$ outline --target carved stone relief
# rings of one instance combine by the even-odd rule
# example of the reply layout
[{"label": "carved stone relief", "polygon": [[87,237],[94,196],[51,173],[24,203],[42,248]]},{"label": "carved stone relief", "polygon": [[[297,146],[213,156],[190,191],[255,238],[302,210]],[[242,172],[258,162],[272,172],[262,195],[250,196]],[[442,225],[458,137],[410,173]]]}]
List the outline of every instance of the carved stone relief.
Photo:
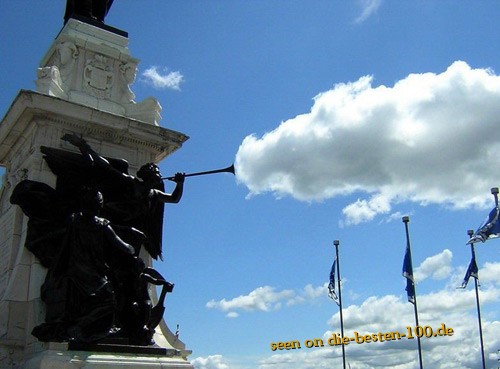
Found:
[{"label": "carved stone relief", "polygon": [[137,65],[131,61],[127,63],[122,63],[120,66],[121,87],[121,91],[120,102],[124,104],[128,104],[134,102],[135,95],[130,88],[131,84],[135,81],[137,70]]},{"label": "carved stone relief", "polygon": [[108,64],[108,60],[104,55],[95,54],[93,59],[87,60],[84,70],[84,83],[83,87],[86,92],[93,96],[104,99],[109,99],[111,96],[113,81],[113,70],[112,66]]},{"label": "carved stone relief", "polygon": [[66,92],[70,89],[74,73],[73,72],[75,68],[79,53],[78,49],[74,43],[69,41],[63,41],[58,44],[56,48],[58,57],[58,65],[60,77],[62,81],[63,88]]}]

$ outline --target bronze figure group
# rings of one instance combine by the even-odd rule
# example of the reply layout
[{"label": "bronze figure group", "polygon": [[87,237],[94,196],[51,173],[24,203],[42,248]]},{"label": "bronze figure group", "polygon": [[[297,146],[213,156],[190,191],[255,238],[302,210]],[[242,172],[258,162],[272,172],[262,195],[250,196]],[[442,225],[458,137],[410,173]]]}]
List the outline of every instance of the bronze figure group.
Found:
[{"label": "bronze figure group", "polygon": [[[25,247],[33,253],[48,270],[46,277],[41,289],[41,298],[46,307],[45,322],[34,328],[32,334],[42,341],[96,342],[108,338],[118,339],[126,344],[147,346],[153,344],[154,329],[162,319],[164,308],[163,303],[166,293],[172,291],[173,285],[165,280],[157,271],[146,265],[139,255],[142,247],[155,259],[162,258],[162,228],[164,203],[176,203],[181,199],[185,174],[177,173],[172,180],[177,184],[171,194],[166,194],[158,167],[152,163],[144,165],[137,173],[136,177],[128,174],[128,163],[122,159],[104,158],[97,153],[81,138],[75,135],[65,135],[62,139],[77,147],[81,154],[42,146],[45,161],[57,178],[55,189],[43,183],[27,180],[20,182],[15,188],[11,197],[11,202],[20,206],[29,219]],[[153,307],[148,290],[148,283],[162,286],[162,292],[158,304]]]}]

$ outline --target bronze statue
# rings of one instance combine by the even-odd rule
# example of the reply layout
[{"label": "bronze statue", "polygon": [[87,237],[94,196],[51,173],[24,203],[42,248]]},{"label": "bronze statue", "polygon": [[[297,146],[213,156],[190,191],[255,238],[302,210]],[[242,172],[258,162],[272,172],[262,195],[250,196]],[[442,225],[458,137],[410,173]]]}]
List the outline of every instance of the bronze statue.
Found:
[{"label": "bronze statue", "polygon": [[113,0],[66,0],[66,8],[64,18],[64,25],[71,17],[81,17],[93,20],[99,22],[103,23],[106,16],[112,6]]},{"label": "bronze statue", "polygon": [[60,251],[49,269],[41,291],[41,298],[46,306],[46,321],[33,329],[33,335],[42,341],[62,341],[73,340],[81,342],[92,342],[106,337],[118,330],[115,325],[117,313],[116,293],[113,285],[111,265],[117,254],[128,257],[130,263],[134,260],[135,248],[121,239],[115,232],[109,221],[98,216],[103,202],[101,193],[89,188],[81,199],[81,211],[71,215],[67,224],[67,230],[63,238]]},{"label": "bronze statue", "polygon": [[66,134],[61,138],[77,147],[86,161],[91,173],[90,177],[98,182],[97,186],[102,192],[107,201],[104,206],[105,214],[116,224],[131,226],[141,230],[146,235],[147,240],[144,246],[153,259],[162,258],[162,239],[163,207],[164,203],[178,203],[182,196],[185,173],[178,173],[171,179],[177,185],[171,194],[165,193],[164,184],[158,166],[152,162],[142,166],[137,173],[137,177],[129,175],[124,168],[125,164],[120,168],[94,151],[85,140],[75,135]]},{"label": "bronze statue", "polygon": [[[109,337],[118,338],[129,344],[146,346],[154,343],[152,339],[155,328],[163,318],[165,294],[173,290],[173,284],[169,283],[154,269],[147,267],[138,254],[143,246],[155,258],[162,256],[161,240],[164,203],[176,203],[182,198],[184,174],[178,172],[174,179],[176,186],[172,194],[165,193],[158,167],[151,163],[142,167],[135,177],[128,175],[128,165],[125,160],[100,157],[83,139],[73,135],[66,135],[62,138],[78,147],[81,154],[45,147],[41,148],[44,158],[57,178],[55,189],[43,183],[27,180],[20,182],[13,191],[10,202],[20,206],[29,219],[25,246],[49,269],[41,291],[41,298],[46,306],[46,318],[44,323],[36,327],[32,333],[41,341],[95,342]],[[148,282],[163,287],[158,304],[153,308],[148,290]]]}]

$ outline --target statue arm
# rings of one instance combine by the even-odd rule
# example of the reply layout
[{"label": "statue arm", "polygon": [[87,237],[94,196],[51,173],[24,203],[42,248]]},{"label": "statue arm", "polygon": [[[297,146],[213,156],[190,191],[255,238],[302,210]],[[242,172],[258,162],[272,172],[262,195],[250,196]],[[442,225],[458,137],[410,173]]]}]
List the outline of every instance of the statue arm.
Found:
[{"label": "statue arm", "polygon": [[79,137],[75,134],[65,134],[61,139],[71,144],[79,149],[83,156],[87,157],[94,163],[96,163],[102,166],[111,166],[107,160],[94,151],[91,147],[83,138]]},{"label": "statue arm", "polygon": [[[104,233],[107,241],[116,249],[120,250],[125,253],[134,256],[136,253],[135,248],[131,245],[122,240],[115,232],[112,227],[108,224],[104,229]],[[145,239],[145,235],[140,231],[133,229],[142,235],[143,239]]]},{"label": "statue arm", "polygon": [[177,203],[181,200],[183,192],[183,188],[185,175],[184,173],[176,173],[173,181],[176,182],[176,186],[174,190],[170,195],[162,191],[155,189],[151,189],[150,196],[156,197],[160,202],[167,203]]},{"label": "statue arm", "polygon": [[74,134],[65,134],[61,139],[73,145],[79,149],[82,155],[90,161],[92,165],[98,168],[105,170],[109,174],[116,178],[125,179],[129,176],[121,172],[112,166],[108,160],[97,153],[92,148],[84,139]]}]

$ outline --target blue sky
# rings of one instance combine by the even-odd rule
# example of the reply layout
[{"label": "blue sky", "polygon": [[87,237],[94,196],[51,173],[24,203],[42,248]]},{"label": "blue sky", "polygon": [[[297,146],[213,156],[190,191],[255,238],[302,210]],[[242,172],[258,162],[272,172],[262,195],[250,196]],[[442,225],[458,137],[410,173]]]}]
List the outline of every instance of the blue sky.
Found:
[{"label": "blue sky", "polygon": [[[401,270],[406,241],[402,216],[408,214],[421,324],[439,328],[442,322],[454,329],[454,336],[422,339],[424,366],[435,368],[477,368],[480,364],[478,331],[472,280],[467,290],[458,290],[470,259],[466,230],[477,228],[495,203],[489,189],[500,185],[498,159],[500,152],[500,42],[498,2],[492,1],[356,1],[310,0],[268,1],[260,0],[150,1],[116,0],[106,22],[128,32],[131,55],[141,60],[137,79],[132,88],[138,101],[154,95],[163,106],[161,125],[191,136],[182,148],[160,164],[163,175],[220,168],[237,162],[237,177],[226,174],[187,178],[182,202],[166,206],[163,262],[154,265],[177,286],[167,300],[166,321],[173,330],[177,324],[197,369],[321,369],[341,366],[341,349],[329,347],[272,352],[270,342],[329,337],[339,330],[338,307],[327,296],[326,285],[334,254],[333,240],[340,239],[345,334],[401,331],[414,324],[413,307],[407,302]],[[36,67],[61,28],[65,1],[0,1],[2,42],[0,108],[3,115],[20,89],[35,89]],[[488,368],[496,368],[500,341],[500,240],[476,245],[481,283],[482,312]],[[410,369],[418,367],[416,341],[403,340],[346,346],[347,359],[353,369],[387,367]]]}]

